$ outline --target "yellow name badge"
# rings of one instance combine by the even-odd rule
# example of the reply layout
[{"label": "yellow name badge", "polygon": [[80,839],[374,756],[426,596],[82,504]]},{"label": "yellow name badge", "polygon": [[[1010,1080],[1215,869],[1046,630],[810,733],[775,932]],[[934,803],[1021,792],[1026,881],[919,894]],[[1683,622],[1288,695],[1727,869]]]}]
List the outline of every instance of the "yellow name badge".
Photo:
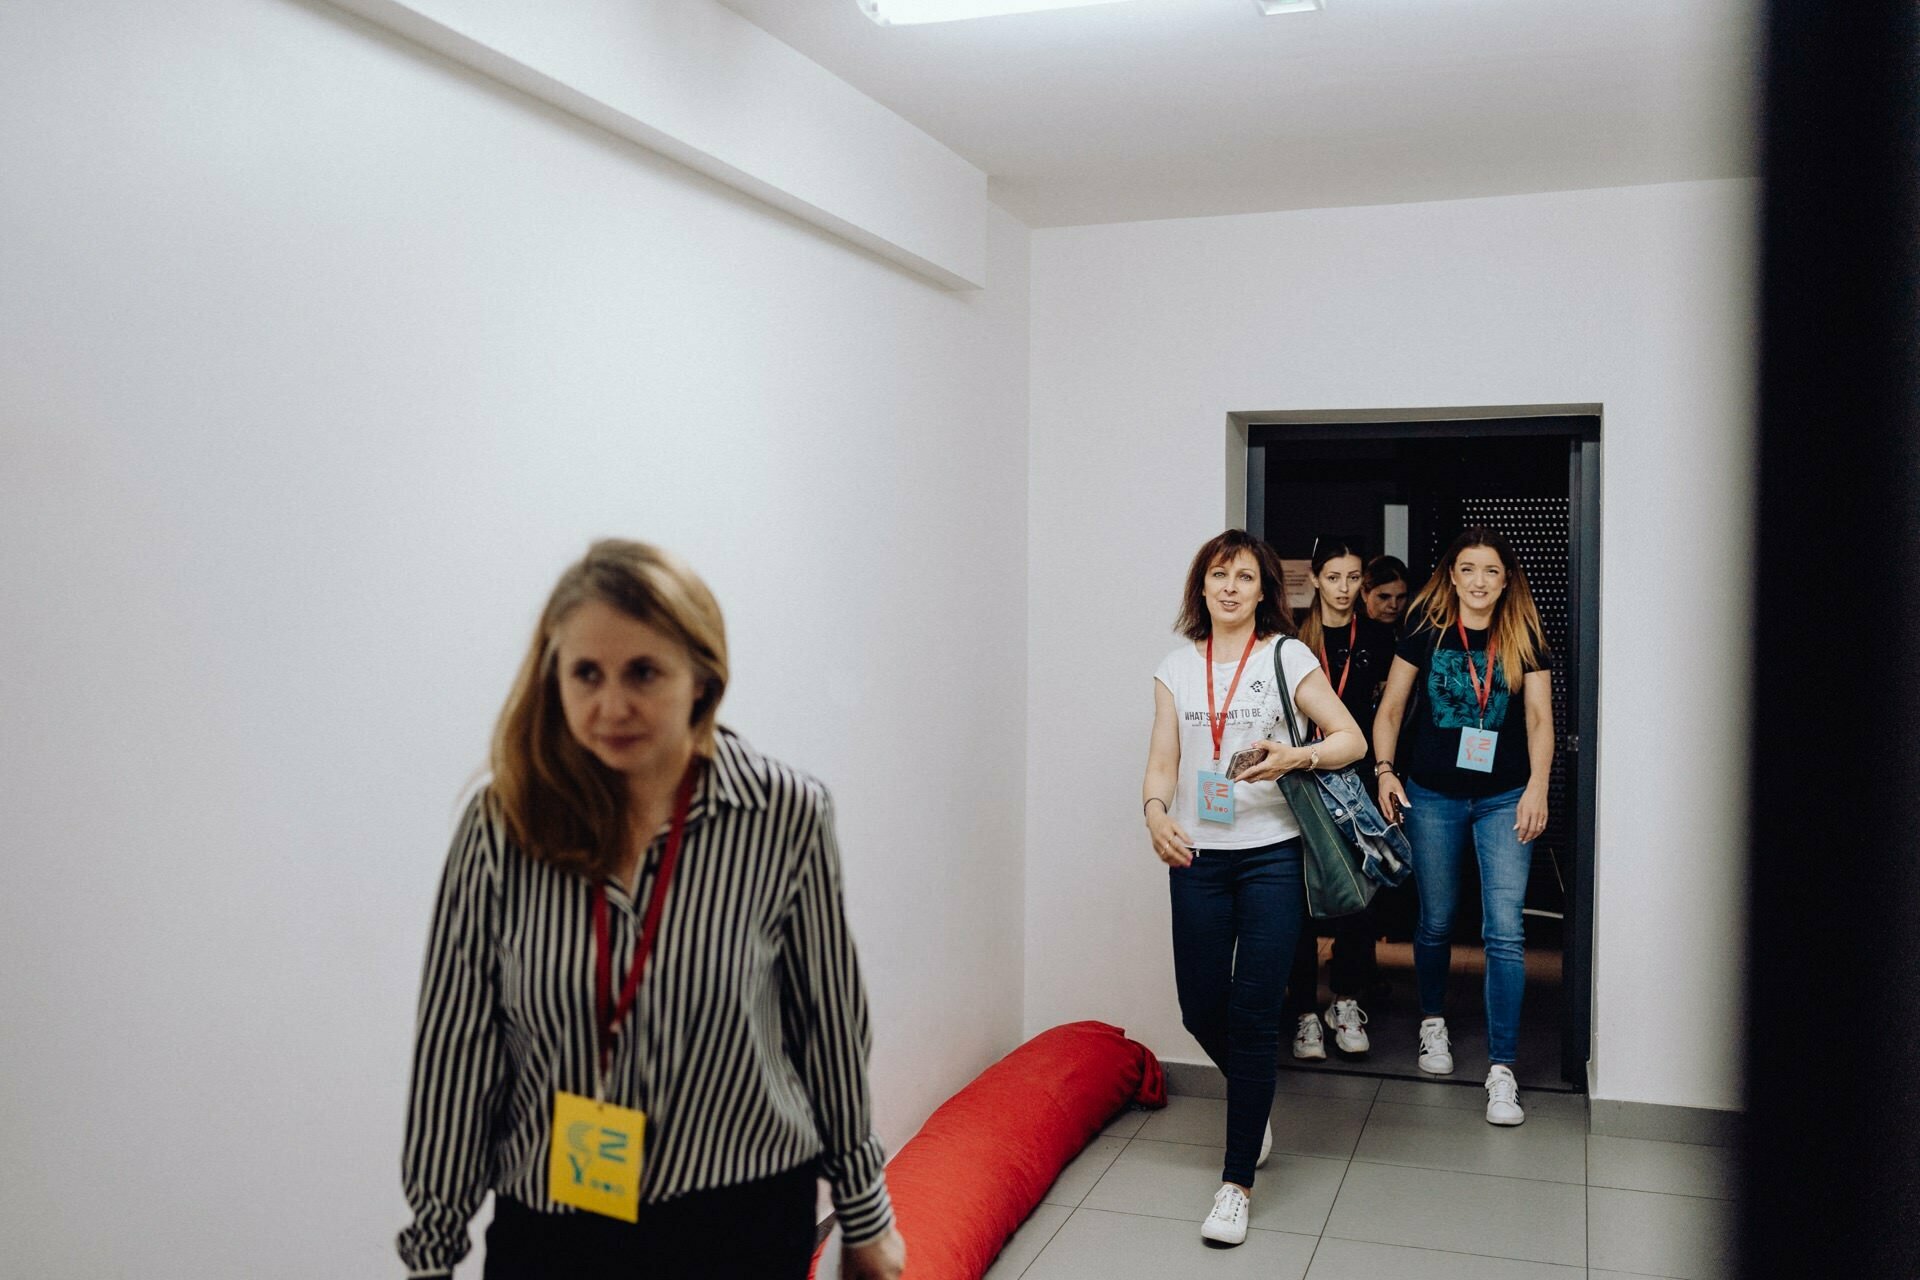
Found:
[{"label": "yellow name badge", "polygon": [[549,1168],[550,1198],[556,1203],[632,1223],[637,1221],[645,1117],[643,1112],[560,1091],[555,1099]]}]

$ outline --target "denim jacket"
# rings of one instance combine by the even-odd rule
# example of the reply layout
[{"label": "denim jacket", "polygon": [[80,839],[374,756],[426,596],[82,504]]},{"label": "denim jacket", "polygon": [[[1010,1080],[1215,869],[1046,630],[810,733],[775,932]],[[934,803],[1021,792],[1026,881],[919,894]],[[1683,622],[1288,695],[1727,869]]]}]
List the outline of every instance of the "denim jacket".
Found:
[{"label": "denim jacket", "polygon": [[1391,887],[1401,884],[1410,873],[1411,846],[1399,827],[1388,824],[1353,771],[1316,771],[1312,774],[1318,784],[1329,815],[1363,857],[1362,873],[1379,885]]},{"label": "denim jacket", "polygon": [[[1403,883],[1411,872],[1411,846],[1400,828],[1388,824],[1366,791],[1364,785],[1353,771],[1312,771],[1328,813],[1348,841],[1362,854],[1362,874],[1380,886],[1393,887]],[[1273,647],[1276,681],[1280,691],[1281,715],[1261,736],[1274,737],[1284,723],[1289,743],[1299,743],[1300,735],[1281,660],[1279,641]]]}]

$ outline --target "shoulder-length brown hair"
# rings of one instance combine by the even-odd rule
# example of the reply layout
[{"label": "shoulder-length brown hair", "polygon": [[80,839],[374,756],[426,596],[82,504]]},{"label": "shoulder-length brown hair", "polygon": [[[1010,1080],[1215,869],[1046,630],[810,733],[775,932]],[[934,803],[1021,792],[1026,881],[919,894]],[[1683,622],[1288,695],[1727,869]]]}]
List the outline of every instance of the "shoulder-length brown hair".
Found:
[{"label": "shoulder-length brown hair", "polygon": [[509,834],[530,857],[594,879],[612,872],[624,854],[628,791],[623,780],[576,741],[566,726],[558,685],[556,629],[576,608],[595,600],[681,641],[704,688],[694,705],[691,722],[696,756],[713,756],[718,708],[728,681],[727,647],[722,612],[707,586],[678,556],[650,544],[612,539],[595,542],[583,558],[563,573],[548,599],[497,724],[491,750],[491,791]]},{"label": "shoulder-length brown hair", "polygon": [[1262,599],[1255,609],[1255,636],[1295,635],[1295,626],[1286,603],[1284,577],[1277,555],[1265,541],[1241,529],[1230,529],[1209,540],[1197,552],[1187,573],[1180,612],[1174,629],[1190,641],[1204,640],[1212,630],[1211,616],[1206,606],[1205,577],[1214,566],[1233,560],[1242,550],[1251,553],[1258,567],[1261,580]]},{"label": "shoulder-length brown hair", "polygon": [[1496,646],[1505,683],[1510,690],[1520,690],[1527,669],[1541,667],[1547,649],[1543,625],[1524,570],[1506,539],[1491,529],[1479,527],[1465,529],[1441,557],[1431,577],[1411,603],[1408,616],[1441,633],[1453,627],[1459,617],[1458,596],[1450,576],[1458,557],[1471,548],[1482,547],[1493,551],[1501,559],[1507,583],[1495,606],[1490,628],[1490,642]]}]

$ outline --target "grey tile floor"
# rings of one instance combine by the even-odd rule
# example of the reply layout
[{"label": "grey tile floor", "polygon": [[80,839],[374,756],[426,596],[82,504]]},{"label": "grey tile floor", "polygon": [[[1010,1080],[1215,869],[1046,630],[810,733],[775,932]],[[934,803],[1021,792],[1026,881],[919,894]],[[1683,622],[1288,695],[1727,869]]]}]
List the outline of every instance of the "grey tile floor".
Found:
[{"label": "grey tile floor", "polygon": [[1732,1275],[1733,1153],[1727,1149],[1588,1135],[1584,1097],[1527,1093],[1528,1120],[1516,1130],[1485,1125],[1479,1088],[1435,1082],[1380,1081],[1283,1072],[1274,1110],[1275,1153],[1256,1184],[1248,1243],[1224,1251],[1202,1243],[1197,1229],[1219,1180],[1224,1102],[1176,1095],[1164,1111],[1123,1113],[1065,1170],[989,1271],[986,1280],[1235,1280],[1615,1280],[1639,1275],[1704,1280]]}]

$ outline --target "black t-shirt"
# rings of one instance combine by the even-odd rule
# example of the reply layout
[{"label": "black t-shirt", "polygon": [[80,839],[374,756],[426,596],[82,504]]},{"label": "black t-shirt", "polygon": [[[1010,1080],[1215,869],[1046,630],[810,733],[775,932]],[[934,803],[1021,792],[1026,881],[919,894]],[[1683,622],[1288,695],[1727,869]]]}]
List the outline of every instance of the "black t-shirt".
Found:
[{"label": "black t-shirt", "polygon": [[[1373,755],[1371,738],[1373,717],[1396,652],[1396,641],[1390,627],[1357,613],[1357,636],[1354,624],[1322,628],[1323,653],[1317,653],[1328,679],[1355,720],[1367,744],[1367,754],[1357,765],[1364,779],[1371,780]],[[1342,672],[1347,678],[1342,691]]]},{"label": "black t-shirt", "polygon": [[[1431,790],[1458,796],[1487,796],[1526,786],[1531,774],[1522,689],[1509,689],[1497,665],[1483,721],[1457,627],[1438,634],[1422,623],[1399,642],[1396,655],[1420,669],[1400,733],[1397,762],[1401,775]],[[1481,726],[1499,733],[1491,773],[1462,768],[1457,764],[1463,729]],[[1468,628],[1466,634],[1483,689],[1489,673],[1484,655],[1490,631]],[[1526,671],[1550,670],[1551,655],[1542,648],[1538,661]]]}]

